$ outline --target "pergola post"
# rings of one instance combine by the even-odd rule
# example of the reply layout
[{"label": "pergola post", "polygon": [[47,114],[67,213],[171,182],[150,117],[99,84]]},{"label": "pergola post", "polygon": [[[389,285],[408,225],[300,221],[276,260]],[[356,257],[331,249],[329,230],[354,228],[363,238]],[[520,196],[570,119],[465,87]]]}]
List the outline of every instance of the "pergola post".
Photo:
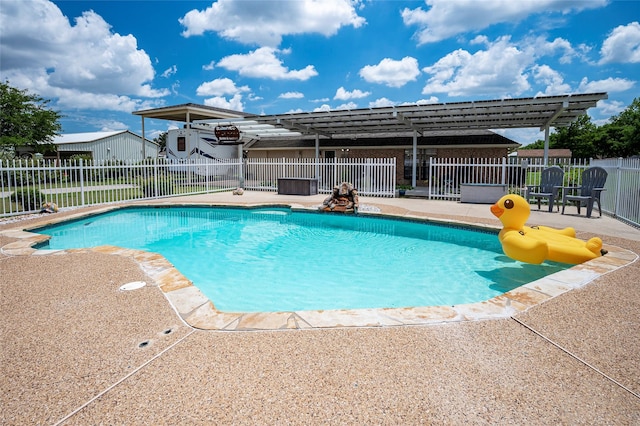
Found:
[{"label": "pergola post", "polygon": [[146,158],[146,145],[145,140],[146,142],[145,133],[145,127],[144,116],[141,116],[141,121],[142,141],[142,160],[144,161]]},{"label": "pergola post", "polygon": [[316,133],[315,136],[315,178],[319,180],[319,158],[320,154],[319,145],[319,133]]},{"label": "pergola post", "polygon": [[417,132],[415,129],[413,132],[412,160],[412,186],[414,189],[417,185]]},{"label": "pergola post", "polygon": [[[186,119],[187,132],[187,136],[186,140],[188,144],[191,139],[191,130],[190,113],[188,109],[187,108],[185,117]],[[188,158],[191,159],[191,153],[193,149],[193,147],[189,146],[188,149],[189,155],[188,153]]]},{"label": "pergola post", "polygon": [[549,145],[549,125],[545,126],[545,135],[544,146],[543,163],[544,167],[547,167],[548,163]]},{"label": "pergola post", "polygon": [[239,179],[238,187],[240,188],[244,188],[245,181],[244,170],[244,166],[243,145],[244,144],[240,143],[237,145],[238,149],[238,154],[237,154],[239,162],[239,175],[238,179]]}]

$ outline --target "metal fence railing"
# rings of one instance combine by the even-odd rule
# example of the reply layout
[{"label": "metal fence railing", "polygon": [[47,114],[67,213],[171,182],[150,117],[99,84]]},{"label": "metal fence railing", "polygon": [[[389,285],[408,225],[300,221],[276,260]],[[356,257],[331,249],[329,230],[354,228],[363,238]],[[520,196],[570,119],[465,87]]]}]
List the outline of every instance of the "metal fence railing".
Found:
[{"label": "metal fence railing", "polygon": [[542,160],[512,161],[506,158],[431,158],[429,162],[429,179],[417,184],[427,189],[429,199],[460,200],[461,184],[498,184],[507,185],[510,193],[524,195],[527,185],[539,185],[542,171],[546,166],[559,165],[565,172],[565,185],[569,186],[575,183],[583,170],[589,166],[589,162],[585,160],[576,160],[572,162],[563,162],[544,164]]},{"label": "metal fence railing", "polygon": [[312,159],[285,159],[211,160],[178,161],[148,160],[141,162],[106,161],[98,162],[75,160],[60,162],[53,160],[28,160],[0,161],[0,216],[9,216],[40,211],[45,203],[53,203],[59,208],[86,206],[230,190],[240,186],[248,190],[277,191],[277,178],[296,177],[317,177],[319,182],[318,189],[320,193],[330,193],[334,187],[344,181],[352,182],[362,195],[385,197],[393,197],[395,193],[395,159],[339,159],[319,161]]},{"label": "metal fence railing", "polygon": [[[119,161],[89,162],[80,160],[63,162],[36,160],[0,161],[0,216],[9,216],[40,211],[44,203],[54,203],[60,208],[84,206],[231,190],[239,186],[247,190],[264,191],[277,191],[278,178],[317,178],[319,193],[330,193],[334,187],[344,181],[352,182],[362,196],[392,197],[396,195],[396,158],[354,158],[318,160],[313,158],[275,159],[218,160],[171,162],[163,159],[132,163]],[[540,160],[515,161],[509,158],[430,158],[427,179],[417,183],[420,195],[430,199],[459,201],[461,184],[478,183],[507,185],[510,193],[524,194],[527,185],[539,185],[541,172],[547,166]],[[583,170],[591,165],[601,166],[609,172],[606,188],[602,195],[603,211],[634,226],[640,226],[640,158],[565,162],[557,163],[565,172],[565,186],[578,185]]]},{"label": "metal fence railing", "polygon": [[618,158],[614,159],[592,160],[591,165],[603,167],[608,173],[607,180],[605,186],[606,190],[602,195],[602,208],[604,212],[631,224],[635,226],[640,226],[640,158]]},{"label": "metal fence railing", "polygon": [[396,179],[396,163],[395,158],[357,158],[331,159],[299,158],[293,159],[281,158],[279,159],[249,159],[245,161],[244,182],[244,188],[249,190],[272,191],[277,190],[277,179],[282,178],[318,178],[318,192],[323,193],[330,193],[334,187],[344,182],[351,182],[361,195],[383,197],[395,197]]},{"label": "metal fence railing", "polygon": [[0,161],[0,216],[9,216],[40,211],[45,203],[53,203],[59,208],[79,207],[137,200],[229,190],[238,187],[241,165],[237,160],[223,160],[212,162],[173,162],[148,160],[143,162],[104,161],[98,162],[75,160],[60,162],[53,160],[16,160],[14,161]]}]

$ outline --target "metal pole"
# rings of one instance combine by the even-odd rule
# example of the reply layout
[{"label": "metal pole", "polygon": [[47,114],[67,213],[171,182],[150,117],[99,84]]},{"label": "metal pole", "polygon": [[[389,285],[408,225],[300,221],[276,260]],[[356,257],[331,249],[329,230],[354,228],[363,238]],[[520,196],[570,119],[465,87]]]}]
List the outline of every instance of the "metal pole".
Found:
[{"label": "metal pole", "polygon": [[544,149],[543,166],[547,168],[548,162],[549,141],[549,127],[548,124],[545,128],[545,134]]},{"label": "metal pole", "polygon": [[145,130],[144,115],[142,115],[141,118],[142,124],[141,129],[142,127],[142,160],[145,160],[146,158],[146,145]]},{"label": "metal pole", "polygon": [[243,144],[238,144],[238,150],[239,172],[239,180],[238,187],[243,188],[244,188],[245,181],[243,163],[244,165],[243,150]]},{"label": "metal pole", "polygon": [[416,178],[417,172],[417,132],[418,131],[414,130],[413,134],[412,167],[412,186],[414,189],[417,185],[417,176]]},{"label": "metal pole", "polygon": [[316,162],[315,169],[315,178],[319,180],[319,158],[320,154],[319,145],[319,135],[317,132],[315,135],[315,158]]}]

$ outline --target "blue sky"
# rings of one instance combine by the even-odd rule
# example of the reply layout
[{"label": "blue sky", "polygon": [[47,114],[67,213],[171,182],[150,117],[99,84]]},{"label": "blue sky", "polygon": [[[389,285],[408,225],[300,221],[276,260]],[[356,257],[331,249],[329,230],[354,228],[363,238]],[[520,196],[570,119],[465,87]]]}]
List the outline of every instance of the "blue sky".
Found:
[{"label": "blue sky", "polygon": [[[259,114],[336,109],[348,109],[416,103],[453,102],[607,91],[609,98],[590,111],[593,123],[602,124],[628,106],[640,93],[640,2],[599,0],[429,0],[423,1],[331,0],[103,1],[2,0],[0,7],[0,79],[53,101],[51,106],[63,114],[63,133],[128,129],[141,134],[141,120],[132,111],[191,102]],[[519,129],[500,132],[524,145],[544,137],[537,129]],[[157,120],[145,120],[145,134],[150,138],[180,123]]]}]

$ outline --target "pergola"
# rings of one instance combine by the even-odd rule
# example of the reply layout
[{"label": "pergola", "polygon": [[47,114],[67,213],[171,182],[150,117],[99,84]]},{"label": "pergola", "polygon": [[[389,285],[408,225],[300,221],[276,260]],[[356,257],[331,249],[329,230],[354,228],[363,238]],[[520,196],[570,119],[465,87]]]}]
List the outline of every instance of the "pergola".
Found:
[{"label": "pergola", "polygon": [[187,104],[132,112],[142,118],[142,135],[144,139],[144,118],[152,118],[191,123],[201,121],[223,125],[235,125],[243,132],[255,138],[270,138],[311,134],[316,136],[316,156],[319,157],[320,136],[331,138],[338,135],[354,137],[379,133],[400,133],[413,132],[413,174],[415,182],[415,163],[418,134],[427,135],[431,132],[463,130],[488,130],[522,128],[538,128],[545,133],[544,164],[548,163],[549,128],[568,126],[589,109],[596,106],[598,101],[609,98],[606,92],[580,94],[492,100],[428,104],[416,104],[371,108],[262,115],[257,115],[194,104]]}]

